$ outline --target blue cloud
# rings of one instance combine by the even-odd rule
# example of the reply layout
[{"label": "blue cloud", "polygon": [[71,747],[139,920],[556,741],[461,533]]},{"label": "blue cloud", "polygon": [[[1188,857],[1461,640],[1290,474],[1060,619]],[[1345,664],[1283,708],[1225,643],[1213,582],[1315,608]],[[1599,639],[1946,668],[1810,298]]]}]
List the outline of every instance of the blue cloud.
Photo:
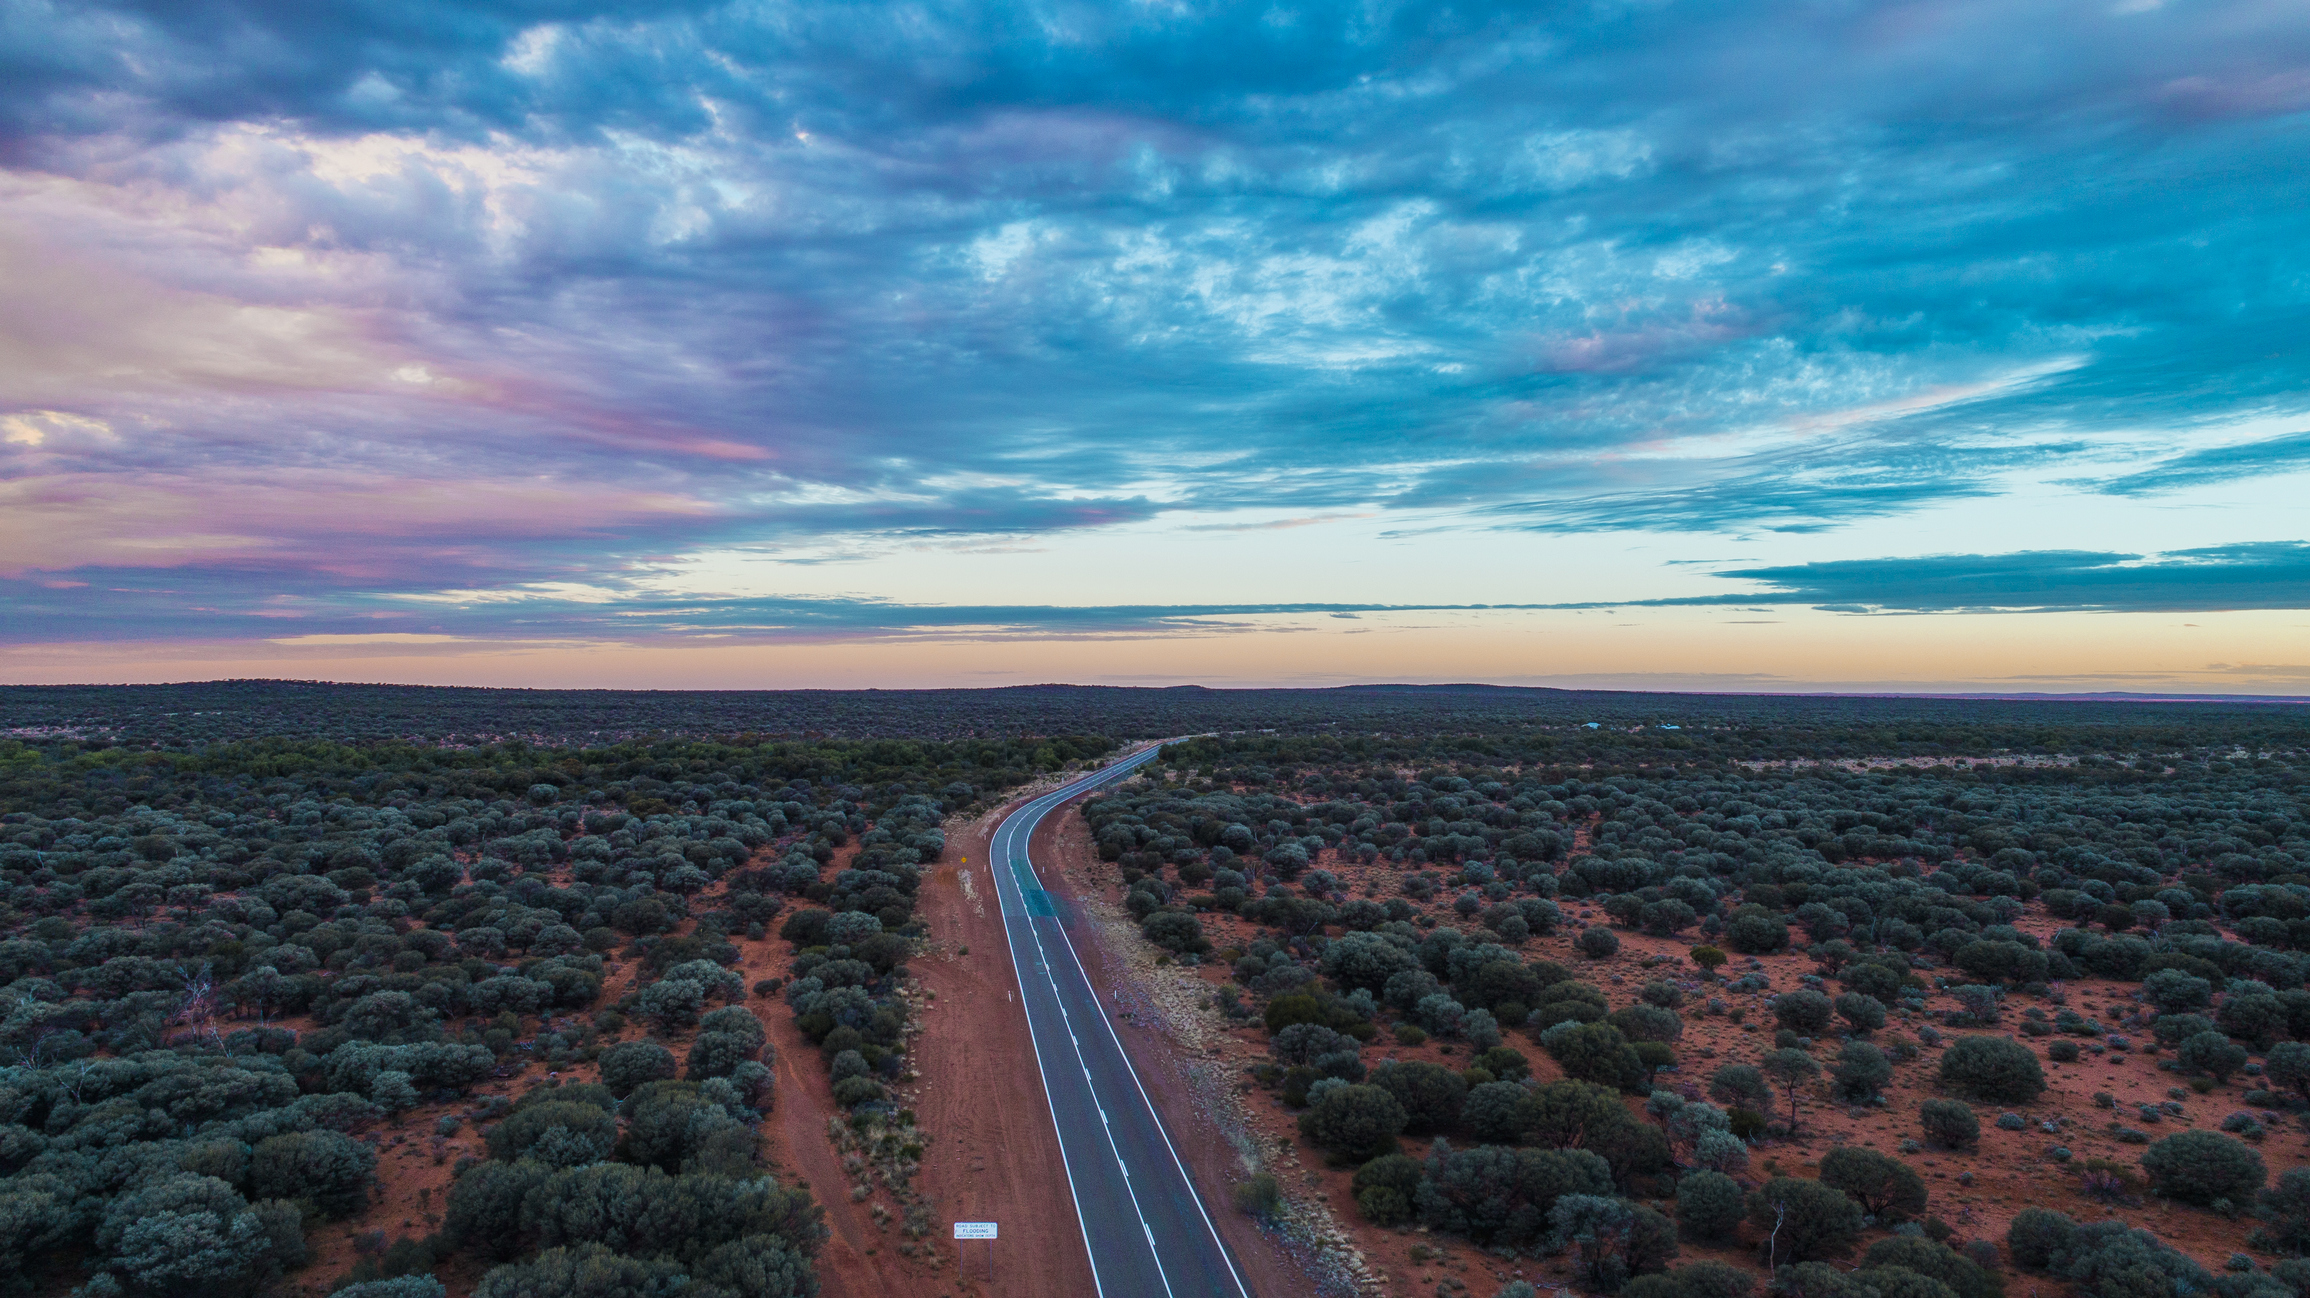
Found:
[{"label": "blue cloud", "polygon": [[[2310,127],[2310,20],[2283,6],[2220,0],[2127,13],[2063,2],[1568,6],[1540,3],[783,5],[545,0],[316,5],[285,0],[23,0],[0,19],[0,166],[131,195],[93,217],[24,203],[29,240],[263,309],[325,305],[464,386],[420,393],[187,378],[165,391],[92,381],[41,405],[144,432],[88,446],[0,444],[0,479],[203,483],[280,467],[435,482],[604,482],[685,502],[638,520],[582,518],[509,542],[479,516],[371,555],[393,589],[567,578],[613,583],[649,554],[837,534],[1026,534],[1243,509],[1422,511],[1420,524],[1551,531],[1806,532],[1999,492],[2016,472],[2075,476],[2147,427],[2192,430],[2310,405],[2310,226],[2292,186]],[[305,589],[355,601],[325,508],[267,524],[268,563],[176,554],[222,610]],[[2130,495],[2300,468],[2300,437],[2147,464],[2099,484]],[[99,598],[24,592],[9,609],[104,621]],[[2059,590],[2119,581],[2090,564],[2055,581]],[[276,267],[301,259],[347,269],[304,280]],[[119,575],[42,562],[97,587]]]},{"label": "blue cloud", "polygon": [[1838,561],[1724,571],[1716,576],[1760,582],[1768,589],[1751,602],[1808,603],[1839,611],[1943,612],[2012,611],[2179,612],[2310,608],[2310,544],[2292,541],[2242,544],[2177,551],[2150,557],[2135,554],[2063,551]]}]

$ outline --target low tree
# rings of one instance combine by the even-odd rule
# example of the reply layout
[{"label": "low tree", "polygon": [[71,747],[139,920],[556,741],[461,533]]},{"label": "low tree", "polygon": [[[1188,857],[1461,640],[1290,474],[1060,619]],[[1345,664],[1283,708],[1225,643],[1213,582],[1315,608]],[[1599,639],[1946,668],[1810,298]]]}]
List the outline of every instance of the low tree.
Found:
[{"label": "low tree", "polygon": [[2003,1298],[2002,1286],[1992,1273],[1944,1244],[1913,1236],[1896,1235],[1875,1243],[1864,1256],[1863,1269],[1899,1268],[1940,1282],[1961,1298]]},{"label": "low tree", "polygon": [[1978,1120],[1970,1106],[1956,1100],[1936,1098],[1924,1101],[1920,1108],[1920,1123],[1927,1141],[1951,1149],[1969,1148],[1978,1141],[1980,1130]]},{"label": "low tree", "polygon": [[1822,993],[1808,989],[1800,989],[1782,994],[1774,1004],[1775,1017],[1780,1025],[1802,1035],[1816,1035],[1828,1027],[1833,1015],[1833,1003]]},{"label": "low tree", "polygon": [[1841,1146],[1824,1157],[1819,1165],[1821,1181],[1851,1196],[1871,1215],[1888,1225],[1923,1216],[1929,1196],[1922,1178],[1906,1164],[1874,1150],[1853,1146]]},{"label": "low tree", "polygon": [[1728,957],[1724,951],[1716,947],[1703,945],[1692,949],[1690,955],[1695,965],[1701,969],[1705,977],[1714,978],[1716,970],[1727,962]]},{"label": "low tree", "polygon": [[1849,1041],[1842,1048],[1833,1074],[1840,1095],[1849,1100],[1872,1100],[1893,1077],[1892,1065],[1882,1050],[1867,1042]]},{"label": "low tree", "polygon": [[1616,955],[1620,947],[1620,941],[1608,928],[1592,927],[1583,931],[1577,941],[1582,952],[1593,959],[1601,960]]},{"label": "low tree", "polygon": [[250,1159],[249,1188],[257,1197],[269,1199],[307,1199],[325,1214],[335,1217],[349,1216],[365,1205],[374,1177],[377,1156],[365,1145],[337,1131],[321,1130],[272,1136],[255,1145]]},{"label": "low tree", "polygon": [[1557,1032],[1543,1044],[1569,1077],[1612,1087],[1631,1093],[1642,1093],[1647,1087],[1651,1071],[1619,1029],[1607,1023],[1589,1023]]},{"label": "low tree", "polygon": [[2225,1081],[2231,1074],[2244,1066],[2248,1059],[2248,1051],[2218,1030],[2198,1033],[2182,1041],[2176,1052],[2178,1061],[2186,1068],[2210,1075],[2217,1081]]},{"label": "low tree", "polygon": [[1787,1097],[1789,1108],[1789,1125],[1792,1132],[1799,1127],[1799,1098],[1802,1090],[1818,1079],[1821,1071],[1817,1062],[1804,1050],[1793,1048],[1783,1048],[1769,1053],[1760,1061],[1759,1072]]},{"label": "low tree", "polygon": [[1765,1242],[1767,1266],[1811,1260],[1841,1252],[1857,1238],[1863,1226],[1864,1214],[1859,1204],[1839,1190],[1815,1180],[1776,1176],[1748,1195],[1748,1219]]},{"label": "low tree", "polygon": [[2030,1207],[2017,1213],[2010,1224],[2007,1235],[2008,1255],[2016,1265],[2035,1270],[2045,1268],[2070,1247],[2077,1225],[2068,1215],[2049,1209]]},{"label": "low tree", "polygon": [[1760,1071],[1754,1066],[1734,1063],[1720,1066],[1711,1076],[1709,1091],[1712,1098],[1728,1107],[1761,1112],[1771,1107],[1774,1100],[1773,1090]]},{"label": "low tree", "polygon": [[599,1059],[601,1081],[620,1099],[648,1082],[670,1079],[676,1075],[677,1067],[675,1056],[665,1047],[653,1041],[639,1040],[618,1043],[604,1050]]},{"label": "low tree", "polygon": [[1737,1232],[1745,1211],[1741,1187],[1732,1177],[1713,1171],[1700,1171],[1683,1176],[1676,1185],[1677,1220],[1681,1230],[1695,1239],[1713,1241],[1729,1238]]},{"label": "low tree", "polygon": [[1359,1209],[1367,1219],[1383,1226],[1399,1225],[1410,1218],[1424,1170],[1420,1161],[1399,1153],[1390,1153],[1369,1161],[1356,1171],[1351,1187]]},{"label": "low tree", "polygon": [[1886,1006],[1875,997],[1859,992],[1847,991],[1836,997],[1834,1003],[1836,1012],[1850,1024],[1855,1031],[1865,1033],[1883,1028],[1887,1020]]},{"label": "low tree", "polygon": [[2268,1051],[2264,1062],[2265,1072],[2273,1086],[2286,1089],[2305,1099],[2310,1099],[2310,1044],[2290,1041],[2276,1044]]},{"label": "low tree", "polygon": [[1520,1142],[1535,1120],[1531,1096],[1520,1084],[1496,1081],[1477,1085],[1469,1090],[1462,1108],[1462,1121],[1476,1140],[1493,1144],[1514,1144]]},{"label": "low tree", "polygon": [[2310,1254],[2310,1168],[2294,1167],[2282,1172],[2275,1183],[2258,1195],[2254,1211],[2263,1224],[2255,1233],[2252,1243],[2258,1248],[2297,1255]]},{"label": "low tree", "polygon": [[1594,1195],[1568,1194],[1559,1198],[1548,1214],[1555,1243],[1574,1250],[1580,1271],[1592,1286],[1605,1293],[1615,1293],[1633,1276],[1661,1271],[1677,1253],[1675,1227],[1659,1213],[1626,1200]]},{"label": "low tree", "polygon": [[1405,1131],[1425,1135],[1447,1130],[1459,1122],[1469,1089],[1466,1080],[1458,1073],[1429,1061],[1384,1063],[1370,1074],[1370,1082],[1391,1094],[1406,1113]]},{"label": "low tree", "polygon": [[2223,1199],[2241,1205],[2262,1188],[2267,1178],[2266,1166],[2258,1153],[2234,1138],[2214,1132],[2192,1131],[2170,1136],[2149,1147],[2140,1160],[2155,1193],[2204,1206]]},{"label": "low tree", "polygon": [[1299,1119],[1301,1134],[1328,1153],[1335,1164],[1360,1163],[1383,1154],[1397,1152],[1396,1140],[1406,1125],[1406,1111],[1387,1090],[1367,1085],[1346,1085],[1327,1091]]},{"label": "low tree", "polygon": [[1961,1038],[1944,1052],[1940,1066],[1940,1079],[1946,1084],[1990,1101],[2004,1103],[2029,1103],[2044,1091],[2045,1085],[2042,1068],[2035,1053],[2011,1038],[1976,1035]]}]

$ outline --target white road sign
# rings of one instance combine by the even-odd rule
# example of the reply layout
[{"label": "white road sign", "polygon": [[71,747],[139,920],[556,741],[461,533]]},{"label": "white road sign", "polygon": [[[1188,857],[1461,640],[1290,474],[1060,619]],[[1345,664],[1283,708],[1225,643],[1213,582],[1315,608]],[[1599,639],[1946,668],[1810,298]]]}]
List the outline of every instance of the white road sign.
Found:
[{"label": "white road sign", "polygon": [[958,1240],[994,1240],[998,1238],[998,1222],[954,1222],[954,1238]]}]

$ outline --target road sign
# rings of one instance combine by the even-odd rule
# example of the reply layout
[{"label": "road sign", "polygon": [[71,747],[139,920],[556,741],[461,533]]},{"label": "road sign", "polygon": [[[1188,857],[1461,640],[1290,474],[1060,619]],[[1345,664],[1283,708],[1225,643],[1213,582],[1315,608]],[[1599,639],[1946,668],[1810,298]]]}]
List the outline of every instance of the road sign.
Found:
[{"label": "road sign", "polygon": [[958,1222],[954,1223],[954,1238],[958,1240],[994,1240],[998,1238],[998,1222]]}]

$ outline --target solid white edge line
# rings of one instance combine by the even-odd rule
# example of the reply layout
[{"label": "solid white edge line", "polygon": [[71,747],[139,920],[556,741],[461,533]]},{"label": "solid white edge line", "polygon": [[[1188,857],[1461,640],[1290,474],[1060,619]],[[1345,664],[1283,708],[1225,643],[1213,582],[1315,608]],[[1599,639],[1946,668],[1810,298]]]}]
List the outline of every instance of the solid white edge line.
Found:
[{"label": "solid white edge line", "polygon": [[[1045,1091],[1046,1105],[1061,1152],[1062,1167],[1077,1214],[1079,1230],[1085,1246],[1086,1260],[1093,1273],[1094,1288],[1100,1298],[1105,1298],[1095,1254],[1090,1247],[1087,1223],[1075,1184],[1065,1139],[1052,1101],[1048,1077],[1044,1069],[1039,1039],[1025,994],[1026,981],[1019,965],[1015,942],[1010,931],[1011,912],[1003,911],[1002,916],[1004,933],[1014,970],[1014,979],[1020,991],[1020,1005],[1030,1033],[1031,1048],[1036,1058],[1039,1081]],[[1013,820],[1035,804],[1030,803],[1005,817],[990,840],[990,849],[996,849],[1012,831]],[[1019,894],[1018,917],[1028,922],[1032,934],[1031,917],[1027,916],[1023,893],[1014,875],[1011,882],[1012,891]],[[1006,852],[1002,873],[1010,873],[1012,868]],[[998,909],[1002,910],[1003,896],[998,878]]]}]

